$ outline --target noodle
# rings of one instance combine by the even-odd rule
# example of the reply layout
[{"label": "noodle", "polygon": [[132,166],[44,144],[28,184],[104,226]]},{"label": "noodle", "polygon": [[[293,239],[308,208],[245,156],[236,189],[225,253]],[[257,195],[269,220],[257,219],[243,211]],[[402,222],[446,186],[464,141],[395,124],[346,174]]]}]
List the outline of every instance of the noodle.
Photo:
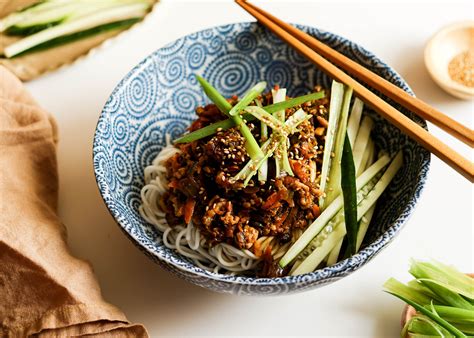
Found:
[{"label": "noodle", "polygon": [[[179,151],[171,143],[167,134],[167,146],[162,149],[150,166],[146,167],[144,171],[145,186],[141,189],[141,197],[142,203],[139,208],[139,212],[144,219],[163,234],[158,243],[162,243],[167,247],[176,251],[183,256],[189,259],[200,268],[217,273],[228,273],[233,274],[255,270],[261,261],[260,257],[248,249],[242,250],[226,243],[220,243],[213,246],[208,246],[205,239],[201,236],[199,228],[195,227],[192,222],[171,227],[167,223],[164,211],[160,207],[158,202],[167,189],[166,168],[164,164],[167,160]],[[282,257],[291,243],[280,245],[274,236],[261,236],[255,244],[261,254],[271,245],[271,253],[274,259],[278,259]],[[294,231],[291,242],[294,242],[301,232]]]}]

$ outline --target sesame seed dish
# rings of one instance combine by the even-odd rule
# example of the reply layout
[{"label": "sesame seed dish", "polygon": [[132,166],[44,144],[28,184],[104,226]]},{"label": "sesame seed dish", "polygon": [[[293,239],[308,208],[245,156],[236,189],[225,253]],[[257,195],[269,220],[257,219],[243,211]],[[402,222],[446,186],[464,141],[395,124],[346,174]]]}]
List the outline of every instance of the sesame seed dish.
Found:
[{"label": "sesame seed dish", "polygon": [[163,243],[194,262],[197,266],[216,273],[237,274],[260,277],[276,277],[310,272],[322,266],[335,264],[339,260],[357,252],[369,227],[377,200],[403,163],[401,152],[392,158],[376,149],[369,135],[374,122],[363,114],[363,102],[352,98],[352,89],[334,81],[330,90],[316,86],[310,94],[292,98],[286,96],[286,89],[274,84],[269,92],[265,82],[259,82],[242,97],[223,98],[205,79],[196,76],[206,94],[213,103],[195,108],[197,118],[189,127],[187,133],[172,142],[159,153],[152,165],[145,169],[145,185],[142,189],[140,214],[163,234]]}]

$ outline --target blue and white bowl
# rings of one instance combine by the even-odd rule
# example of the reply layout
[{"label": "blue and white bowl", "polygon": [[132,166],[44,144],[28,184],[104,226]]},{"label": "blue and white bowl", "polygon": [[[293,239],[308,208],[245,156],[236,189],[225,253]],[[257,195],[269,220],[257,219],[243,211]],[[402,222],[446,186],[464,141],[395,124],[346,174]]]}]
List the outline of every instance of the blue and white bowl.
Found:
[{"label": "blue and white bowl", "polygon": [[[166,134],[176,139],[195,118],[194,108],[207,102],[194,76],[199,73],[226,96],[240,95],[253,84],[262,80],[288,88],[290,96],[305,94],[318,83],[329,89],[331,79],[274,35],[256,23],[242,23],[215,27],[185,36],[157,50],[132,69],[116,87],[104,107],[98,122],[93,145],[93,160],[97,183],[105,203],[122,230],[140,249],[161,266],[190,282],[215,291],[249,295],[279,294],[305,290],[325,285],[354,272],[374,257],[396,236],[411,214],[419,198],[425,182],[430,162],[430,154],[375,113],[368,111],[375,122],[373,137],[378,148],[393,154],[403,148],[404,165],[378,203],[374,217],[362,250],[357,254],[332,266],[303,275],[278,278],[255,278],[223,275],[205,271],[160,242],[160,233],[140,216],[138,208],[141,203],[140,191],[144,183],[143,171],[152,161],[165,144]],[[397,73],[374,55],[356,44],[337,35],[307,26],[298,27],[412,94],[410,88]],[[426,122],[405,110],[401,111],[426,129]]]}]

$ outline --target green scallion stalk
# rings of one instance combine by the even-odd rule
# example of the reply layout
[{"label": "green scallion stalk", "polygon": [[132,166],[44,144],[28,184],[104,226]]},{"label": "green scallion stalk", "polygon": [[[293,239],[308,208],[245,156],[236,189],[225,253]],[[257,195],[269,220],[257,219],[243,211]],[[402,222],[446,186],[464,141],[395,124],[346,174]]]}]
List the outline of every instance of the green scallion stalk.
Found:
[{"label": "green scallion stalk", "polygon": [[249,105],[255,98],[261,94],[266,87],[266,83],[267,82],[263,81],[258,83],[250,89],[238,103],[229,111],[229,115],[231,116],[235,116],[237,115]]},{"label": "green scallion stalk", "polygon": [[[232,178],[233,181],[244,180],[244,186],[248,183],[251,177],[257,172],[259,168],[262,164],[262,160],[253,160],[251,159],[244,167],[239,173]],[[310,115],[306,114],[302,109],[300,109],[292,115],[285,123],[285,126],[291,130],[295,130],[298,125],[310,118]],[[269,158],[274,152],[279,142],[278,141],[279,133],[272,133],[270,137],[262,146],[262,150],[264,154],[264,158]]]},{"label": "green scallion stalk", "polygon": [[[264,156],[264,155],[253,135],[248,127],[239,115],[236,115],[231,117],[234,123],[238,128],[242,135],[246,139],[245,147],[251,159],[259,162]],[[233,108],[230,104],[217,90],[204,79],[198,75],[195,76],[202,87],[207,96],[213,101],[221,112],[230,117],[229,111]]]},{"label": "green scallion stalk", "polygon": [[417,303],[407,298],[406,298],[395,292],[393,292],[386,288],[386,292],[402,300],[413,307],[419,312],[423,314],[431,319],[456,337],[467,337],[464,333],[448,322],[424,307]]},{"label": "green scallion stalk", "polygon": [[279,111],[285,111],[286,109],[293,108],[302,104],[306,102],[322,99],[325,95],[324,91],[319,91],[321,92],[312,93],[283,101],[278,103],[271,104],[263,107],[268,113],[273,114]]},{"label": "green scallion stalk", "polygon": [[[258,171],[258,180],[264,183],[267,179],[268,173],[268,159],[265,159]],[[260,146],[262,146],[264,142],[268,141],[268,127],[265,123],[261,122],[260,123]],[[261,108],[263,107],[261,101],[258,99],[255,100],[256,106],[257,106]]]},{"label": "green scallion stalk", "polygon": [[275,131],[285,136],[287,136],[295,131],[290,129],[285,125],[285,123],[281,121],[263,109],[257,106],[250,106],[246,107],[244,111],[250,114]]},{"label": "green scallion stalk", "polygon": [[[219,121],[195,131],[184,135],[173,142],[176,143],[189,143],[212,135],[216,133],[218,129],[221,130],[226,130],[235,126],[235,122],[230,118],[226,120]],[[310,94],[287,100],[287,101],[262,107],[269,113],[274,113],[281,109],[286,110],[284,109],[292,108],[306,102],[320,99],[324,97],[324,91]],[[208,92],[205,90],[206,94],[218,107],[220,111],[224,113],[226,104],[230,107],[227,112],[233,107],[219,94],[217,95],[212,91]],[[242,118],[249,122],[255,120],[255,117],[249,114],[244,114]],[[219,102],[222,107],[221,107],[215,102]],[[198,81],[202,84],[198,77]]]},{"label": "green scallion stalk", "polygon": [[[440,305],[432,305],[438,315],[443,318],[449,322],[455,323],[470,324],[474,324],[474,310],[469,310],[455,307]],[[431,309],[431,304],[430,307]]]},{"label": "green scallion stalk", "polygon": [[341,186],[344,202],[344,206],[345,224],[347,233],[348,247],[351,254],[355,254],[356,252],[357,235],[358,231],[357,204],[356,176],[353,157],[352,156],[352,151],[349,139],[346,133],[344,144],[341,166]]}]

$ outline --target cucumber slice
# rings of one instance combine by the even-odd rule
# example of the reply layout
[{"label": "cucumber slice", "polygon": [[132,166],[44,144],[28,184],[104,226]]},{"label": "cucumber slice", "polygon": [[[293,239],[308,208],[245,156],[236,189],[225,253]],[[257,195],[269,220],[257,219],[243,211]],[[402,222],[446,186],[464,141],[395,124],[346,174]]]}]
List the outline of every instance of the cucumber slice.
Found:
[{"label": "cucumber slice", "polygon": [[85,17],[58,25],[27,37],[6,47],[4,51],[5,56],[8,58],[18,55],[45,43],[58,38],[89,30],[107,24],[115,23],[131,19],[135,19],[143,17],[147,12],[150,6],[146,3],[137,3],[134,4],[110,9]]},{"label": "cucumber slice", "polygon": [[[295,259],[305,248],[311,241],[323,228],[339,211],[343,205],[343,201],[342,196],[338,196],[321,214],[304,232],[279,261],[279,265],[283,268]],[[356,184],[358,191],[362,188],[386,166],[390,161],[389,156],[384,155],[361,175],[356,179]]]},{"label": "cucumber slice", "polygon": [[[324,148],[323,159],[321,173],[320,190],[327,194],[326,187],[328,184],[329,176],[332,162],[332,158],[340,114],[341,114],[341,109],[343,105],[344,95],[344,85],[335,81],[332,81],[328,127],[326,133]],[[319,206],[323,211],[325,207],[325,195],[323,194],[319,199]]]},{"label": "cucumber slice", "polygon": [[62,36],[57,38],[38,45],[23,52],[19,54],[16,54],[13,58],[40,51],[56,47],[65,44],[69,43],[92,36],[104,33],[113,30],[120,30],[125,29],[140,21],[142,18],[133,18],[135,19],[130,19],[107,24],[102,25],[91,29],[68,35]]}]

